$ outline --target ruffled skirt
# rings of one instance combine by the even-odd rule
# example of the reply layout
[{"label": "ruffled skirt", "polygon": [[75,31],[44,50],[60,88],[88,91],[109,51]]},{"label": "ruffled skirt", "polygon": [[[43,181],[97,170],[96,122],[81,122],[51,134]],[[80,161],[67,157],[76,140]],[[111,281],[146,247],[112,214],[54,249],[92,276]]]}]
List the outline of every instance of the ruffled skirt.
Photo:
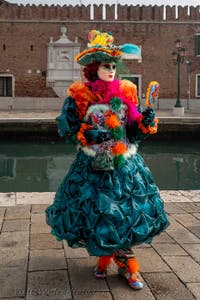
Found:
[{"label": "ruffled skirt", "polygon": [[92,158],[79,151],[76,158],[57,191],[54,202],[46,211],[46,217],[47,223],[52,227],[52,234],[56,236],[58,240],[66,240],[69,246],[74,248],[79,247],[85,247],[90,255],[98,256],[109,255],[118,249],[127,249],[134,245],[144,243],[150,243],[153,237],[163,231],[169,224],[163,206],[163,202],[159,195],[159,191],[154,182],[150,171],[139,154],[137,154],[128,159],[122,167],[109,171],[93,171],[91,167]]}]

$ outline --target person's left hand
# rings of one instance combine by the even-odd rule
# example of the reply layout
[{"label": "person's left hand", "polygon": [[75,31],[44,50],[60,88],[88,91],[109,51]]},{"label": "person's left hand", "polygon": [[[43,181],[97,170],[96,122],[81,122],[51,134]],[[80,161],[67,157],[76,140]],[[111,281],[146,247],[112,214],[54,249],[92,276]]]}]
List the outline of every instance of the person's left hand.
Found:
[{"label": "person's left hand", "polygon": [[155,113],[153,109],[152,108],[149,108],[145,109],[142,113],[143,117],[142,122],[144,125],[146,127],[152,123],[155,117]]}]

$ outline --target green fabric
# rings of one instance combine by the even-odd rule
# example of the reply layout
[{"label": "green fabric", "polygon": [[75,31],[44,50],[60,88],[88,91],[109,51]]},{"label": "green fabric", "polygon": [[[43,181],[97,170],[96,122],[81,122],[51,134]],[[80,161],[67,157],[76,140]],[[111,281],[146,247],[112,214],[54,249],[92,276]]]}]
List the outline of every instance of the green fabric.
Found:
[{"label": "green fabric", "polygon": [[81,124],[78,118],[78,115],[76,111],[76,104],[74,99],[70,97],[67,97],[63,105],[61,113],[56,119],[57,121],[59,135],[62,137],[66,137],[77,133],[80,127],[80,123]]},{"label": "green fabric", "polygon": [[52,228],[52,232],[59,240],[66,239],[70,247],[85,247],[91,255],[99,256],[112,254],[114,250],[122,248],[128,249],[131,246],[145,242],[150,243],[153,237],[165,229],[169,223],[163,208],[163,202],[160,197],[158,189],[153,180],[152,175],[139,154],[133,156],[121,167],[112,171],[98,172],[92,171],[91,166],[92,158],[87,156],[81,151],[79,151],[76,159],[73,163],[68,173],[61,184],[56,194],[54,203],[46,209],[47,222]]}]

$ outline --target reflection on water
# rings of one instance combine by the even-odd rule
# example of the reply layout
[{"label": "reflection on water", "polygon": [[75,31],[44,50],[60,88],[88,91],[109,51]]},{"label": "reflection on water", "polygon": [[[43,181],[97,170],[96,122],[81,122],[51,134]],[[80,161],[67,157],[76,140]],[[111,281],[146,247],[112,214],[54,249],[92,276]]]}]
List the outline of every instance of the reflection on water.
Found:
[{"label": "reflection on water", "polygon": [[[76,150],[75,146],[60,142],[22,143],[23,142],[16,143],[12,142],[8,143],[0,143],[0,192],[38,192],[55,191],[63,178],[76,154]],[[191,142],[180,142],[171,144],[161,141],[148,141],[141,146],[139,151],[142,156],[151,170],[155,180],[160,189],[200,189],[200,142],[195,141]]]}]

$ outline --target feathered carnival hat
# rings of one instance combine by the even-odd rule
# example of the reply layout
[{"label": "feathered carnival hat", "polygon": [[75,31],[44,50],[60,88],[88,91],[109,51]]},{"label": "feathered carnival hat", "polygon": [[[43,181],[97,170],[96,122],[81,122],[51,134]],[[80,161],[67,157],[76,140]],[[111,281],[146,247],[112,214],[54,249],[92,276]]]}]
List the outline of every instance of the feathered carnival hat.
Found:
[{"label": "feathered carnival hat", "polygon": [[95,61],[105,62],[106,61],[118,61],[121,57],[123,54],[140,55],[140,48],[137,46],[133,44],[126,44],[119,46],[117,46],[113,44],[114,40],[113,34],[105,32],[102,32],[98,30],[91,30],[88,35],[89,42],[88,47],[80,53],[75,57],[75,61],[81,65],[85,66],[94,62]]}]

